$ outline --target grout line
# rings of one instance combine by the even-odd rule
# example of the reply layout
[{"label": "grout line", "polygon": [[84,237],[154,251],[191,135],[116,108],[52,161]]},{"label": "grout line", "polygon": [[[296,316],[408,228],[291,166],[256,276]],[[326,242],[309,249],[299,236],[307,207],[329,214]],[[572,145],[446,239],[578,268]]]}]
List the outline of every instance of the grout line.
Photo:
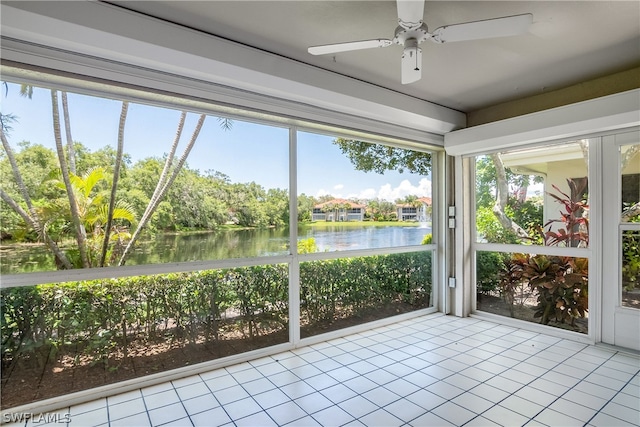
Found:
[{"label": "grout line", "polygon": [[[577,351],[573,346],[561,347],[559,353],[546,351],[550,348],[569,340],[561,338],[552,343],[545,333],[533,333],[527,337],[517,336],[521,329],[492,323],[481,319],[449,319],[442,317],[410,323],[405,321],[344,337],[331,339],[309,346],[302,354],[298,351],[287,351],[266,357],[267,362],[255,367],[250,361],[246,362],[247,368],[231,372],[226,368],[213,369],[223,374],[210,379],[228,376],[237,383],[216,391],[220,392],[238,385],[247,393],[269,419],[278,424],[268,411],[256,400],[255,396],[277,390],[286,395],[287,400],[268,409],[292,403],[306,415],[286,422],[293,423],[307,417],[319,421],[312,415],[332,408],[336,408],[348,414],[351,419],[346,425],[360,420],[380,410],[399,419],[402,426],[410,426],[413,421],[429,413],[436,417],[434,410],[450,402],[456,404],[453,400],[466,394],[476,396],[471,390],[496,378],[503,378],[519,385],[512,393],[492,385],[508,395],[497,402],[492,402],[490,407],[478,413],[467,408],[475,416],[462,425],[470,423],[520,391],[529,388],[536,389],[531,384],[554,370],[592,346],[586,345]],[[192,414],[186,408],[185,401],[203,396],[212,396],[230,420],[230,425],[236,425],[237,421],[260,413],[250,414],[235,421],[220,402],[207,382],[202,378],[201,374],[197,374],[199,381],[182,387],[203,383],[209,393],[183,400],[173,382],[169,381],[171,388],[153,393],[146,396],[138,389],[148,421],[152,425],[146,398],[165,391],[174,390],[192,425],[196,425],[191,417],[207,410]],[[510,379],[503,374],[536,358],[557,362],[548,353],[563,359],[554,365],[536,367],[543,371],[525,384]],[[458,374],[478,383],[471,387],[461,388],[462,393],[450,398],[446,398],[426,389],[438,383],[452,387],[460,388],[446,381]],[[508,359],[493,363],[503,368],[498,374],[466,362],[454,361],[466,366],[456,371],[447,368],[439,364],[464,355],[478,359],[482,362],[491,362],[497,355]],[[283,373],[287,373],[312,390],[312,392],[292,397],[282,389],[293,383],[278,386],[271,377]],[[391,405],[404,400],[420,407],[425,411],[420,415],[408,421],[404,421],[393,412],[386,409]],[[431,365],[452,373],[441,378],[434,377],[434,383],[422,386],[404,377],[416,373],[426,374],[423,370]],[[331,402],[330,406],[310,413],[296,402],[297,399],[317,394],[323,396]],[[357,417],[339,405],[357,397],[362,398],[374,405],[374,409]],[[408,397],[422,391],[427,391],[443,399],[442,403],[428,410],[423,406],[408,400]],[[340,384],[355,395],[336,404],[322,392]],[[504,409],[524,417],[530,422],[576,387],[585,382],[586,377],[574,378],[577,382],[551,401],[532,417],[526,416],[508,408]],[[387,357],[391,363],[375,369],[361,374],[351,366],[380,357]],[[321,369],[313,375],[303,378],[293,372],[298,368],[313,367],[318,363],[327,360],[336,362],[336,367]],[[382,390],[392,394],[393,400],[382,405],[377,404],[363,395],[374,390]],[[590,422],[639,374],[640,369],[634,374],[611,367],[630,377],[626,382],[584,425]],[[406,395],[400,395],[389,388],[390,384],[399,380],[404,380],[417,389]],[[251,381],[267,380],[273,388],[255,394],[250,392],[246,387]],[[359,378],[365,379],[375,384],[373,388],[362,392],[357,391],[355,385],[345,385],[348,381]],[[463,371],[475,367],[490,376],[484,382],[466,375]],[[598,364],[591,362],[595,367],[583,371],[588,376],[614,359],[618,352],[613,352]],[[319,389],[307,381],[312,378],[334,380],[338,383]],[[344,368],[350,369],[358,375],[347,379],[338,379],[330,374]],[[259,376],[250,380],[239,380],[232,374],[250,370],[257,370]],[[285,370],[266,375],[259,367],[275,363]],[[381,371],[389,375],[390,380],[379,383],[366,376]],[[494,345],[490,350],[482,350],[488,353],[489,357],[479,357],[468,353],[487,345]],[[429,364],[424,368],[415,368],[403,362],[418,358]],[[535,342],[535,353],[520,351],[515,348],[530,342]],[[482,333],[484,338],[479,345],[468,345],[463,342]],[[434,354],[443,358],[435,363],[420,357],[427,354]],[[111,424],[111,405],[108,396],[105,400],[107,412],[107,424]],[[526,357],[522,359],[510,357],[518,354],[503,354],[511,350],[520,353]],[[428,342],[434,346],[427,349],[415,346],[420,342]],[[416,347],[421,351],[408,353],[402,350]],[[456,349],[454,344],[464,344],[467,349]],[[300,359],[300,365],[291,364],[293,358]],[[331,356],[324,353],[328,348],[330,354],[340,351],[337,355]],[[400,373],[404,368],[411,371],[404,375]],[[513,365],[507,366],[502,363],[513,361]],[[400,370],[389,369],[401,364]],[[587,352],[585,355],[602,358]],[[423,338],[416,342],[417,334]],[[368,350],[374,354],[369,354],[360,350]],[[309,355],[310,362],[302,355]],[[314,345],[322,345],[317,350]],[[353,354],[365,354],[360,357]],[[226,404],[240,401],[235,400]],[[120,403],[133,400],[129,399]]]},{"label": "grout line", "polygon": [[[640,368],[635,374],[631,375],[624,385],[594,414],[584,425],[586,426],[605,408],[608,404],[612,402],[615,397],[622,392],[623,389],[633,381],[634,377],[640,373]],[[615,352],[607,361],[611,360],[619,352]],[[619,419],[619,418],[613,415],[609,415],[614,418]],[[603,365],[606,361],[605,362],[598,367]],[[625,422],[625,420],[620,420]]]}]

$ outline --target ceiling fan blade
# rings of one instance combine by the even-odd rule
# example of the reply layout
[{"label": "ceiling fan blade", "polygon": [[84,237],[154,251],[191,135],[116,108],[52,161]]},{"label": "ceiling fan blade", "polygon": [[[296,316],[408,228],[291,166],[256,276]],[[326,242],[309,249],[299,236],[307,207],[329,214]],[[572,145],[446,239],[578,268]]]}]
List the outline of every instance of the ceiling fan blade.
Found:
[{"label": "ceiling fan blade", "polygon": [[397,0],[398,22],[403,28],[410,29],[417,28],[423,23],[424,9],[424,0]]},{"label": "ceiling fan blade", "polygon": [[313,55],[321,55],[357,50],[373,48],[386,47],[391,45],[393,41],[386,39],[372,39],[374,40],[369,40],[349,42],[333,44],[314,46],[308,48],[308,52]]},{"label": "ceiling fan blade", "polygon": [[418,47],[416,42],[416,44],[412,46],[405,46],[402,56],[401,65],[401,84],[409,84],[417,81],[421,79],[422,59],[422,49]]},{"label": "ceiling fan blade", "polygon": [[520,35],[526,33],[532,22],[533,17],[531,13],[491,19],[464,23],[440,27],[433,31],[431,40],[438,43],[443,43],[490,38]]}]

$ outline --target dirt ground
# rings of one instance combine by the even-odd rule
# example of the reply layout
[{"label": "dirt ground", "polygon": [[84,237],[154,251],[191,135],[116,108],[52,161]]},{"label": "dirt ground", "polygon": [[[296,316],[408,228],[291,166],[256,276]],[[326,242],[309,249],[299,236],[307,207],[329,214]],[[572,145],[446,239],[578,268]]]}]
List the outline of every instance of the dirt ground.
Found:
[{"label": "dirt ground", "polygon": [[[503,298],[490,295],[478,295],[477,302],[477,310],[489,313],[496,314],[507,317],[511,317],[511,307]],[[514,312],[514,318],[540,324],[540,319],[534,317],[535,309],[535,303],[526,298],[520,302],[515,303],[513,308]],[[586,334],[588,333],[588,318],[583,318],[575,319],[574,325],[554,321],[553,317],[548,326],[575,331]]]},{"label": "dirt ground", "polygon": [[[107,358],[97,362],[84,355],[83,349],[76,346],[61,349],[55,353],[52,348],[42,348],[11,363],[3,361],[1,389],[1,410],[32,402],[165,371],[287,342],[289,338],[288,329],[263,327],[254,338],[246,337],[236,325],[230,324],[220,329],[225,333],[216,340],[202,336],[192,340],[169,338],[154,342],[140,339],[128,344],[126,356],[119,348],[114,348]],[[345,316],[330,322],[301,326],[301,337],[307,337],[423,308],[397,302],[393,304],[368,310],[356,316]],[[172,337],[172,331],[167,331],[167,336]]]}]

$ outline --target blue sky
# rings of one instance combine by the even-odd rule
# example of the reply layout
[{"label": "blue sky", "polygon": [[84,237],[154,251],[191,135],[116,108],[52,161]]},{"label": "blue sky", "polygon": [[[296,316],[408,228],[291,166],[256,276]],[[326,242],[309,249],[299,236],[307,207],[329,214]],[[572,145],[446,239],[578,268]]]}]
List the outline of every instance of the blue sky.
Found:
[{"label": "blue sky", "polygon": [[[288,129],[234,120],[232,130],[224,131],[215,117],[209,116],[206,120],[196,143],[187,160],[189,167],[202,171],[215,170],[228,175],[232,182],[256,182],[266,188],[288,188]],[[384,175],[355,171],[352,164],[331,141],[333,137],[302,132],[298,136],[298,192],[313,196],[330,194],[336,197],[383,198],[391,201],[410,194],[418,196],[431,196],[431,183],[428,177],[390,172]],[[159,157],[168,152],[176,133],[180,111],[140,104],[130,103],[125,130],[125,152],[131,155],[133,161],[153,156]],[[20,97],[18,85],[8,84],[8,91],[2,94],[1,108],[2,114],[13,114],[18,118],[9,136],[10,143],[17,149],[17,143],[24,140],[51,148],[55,147],[52,127],[50,90],[35,88],[32,99]],[[121,102],[113,100],[69,93],[69,106],[73,139],[82,143],[93,151],[108,145],[115,147]],[[179,155],[188,142],[198,119],[198,114],[189,112],[178,150]]]}]

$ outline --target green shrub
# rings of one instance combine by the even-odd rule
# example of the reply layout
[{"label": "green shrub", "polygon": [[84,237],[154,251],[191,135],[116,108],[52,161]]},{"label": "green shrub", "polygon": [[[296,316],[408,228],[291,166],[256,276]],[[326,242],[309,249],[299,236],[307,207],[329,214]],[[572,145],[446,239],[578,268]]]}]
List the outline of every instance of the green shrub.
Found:
[{"label": "green shrub", "polygon": [[301,314],[310,323],[332,322],[340,310],[342,314],[353,314],[394,301],[400,301],[420,307],[428,307],[430,303],[431,287],[432,282],[431,253],[426,251],[401,254],[396,254],[304,262],[300,264]]},{"label": "green shrub", "polygon": [[478,251],[476,254],[476,289],[477,293],[487,294],[499,289],[500,279],[501,281],[500,272],[504,269],[505,261],[509,256],[506,254],[494,252]]},{"label": "green shrub", "polygon": [[[220,339],[224,322],[234,324],[246,338],[251,339],[266,332],[285,330],[288,326],[288,264],[256,266],[111,279],[92,280],[0,289],[0,325],[2,361],[5,367],[21,356],[36,354],[41,347],[56,352],[63,347],[96,361],[106,363],[117,348],[126,358],[129,344],[140,340],[190,343],[205,338],[209,340]],[[301,312],[310,323],[331,321],[339,310],[342,315],[353,315],[381,304],[398,301],[421,307],[429,307],[431,291],[431,251],[305,262],[300,267],[301,289]]]},{"label": "green shrub", "polygon": [[298,241],[298,254],[303,254],[314,253],[318,251],[317,245],[315,239],[316,238],[310,237],[312,238],[302,239]]}]

